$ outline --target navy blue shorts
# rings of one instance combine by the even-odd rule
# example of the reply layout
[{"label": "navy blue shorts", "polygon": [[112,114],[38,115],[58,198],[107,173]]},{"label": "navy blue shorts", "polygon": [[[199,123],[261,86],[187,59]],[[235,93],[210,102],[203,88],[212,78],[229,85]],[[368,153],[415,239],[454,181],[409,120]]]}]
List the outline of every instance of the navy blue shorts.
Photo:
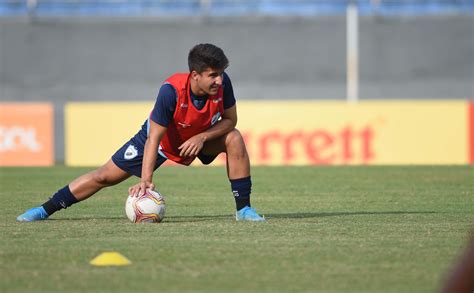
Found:
[{"label": "navy blue shorts", "polygon": [[[112,157],[112,161],[121,169],[126,172],[130,174],[141,178],[142,165],[144,150],[143,144],[139,143],[132,138],[132,139],[123,145]],[[162,156],[158,154],[154,170],[155,170],[164,163],[167,159]]]},{"label": "navy blue shorts", "polygon": [[[112,161],[121,169],[129,174],[136,176],[141,178],[142,165],[144,150],[144,145],[133,138],[123,145],[112,157]],[[207,155],[199,152],[198,157],[201,162],[206,165],[211,163],[218,155]],[[154,169],[155,170],[159,168],[167,159],[163,155],[158,154]]]}]

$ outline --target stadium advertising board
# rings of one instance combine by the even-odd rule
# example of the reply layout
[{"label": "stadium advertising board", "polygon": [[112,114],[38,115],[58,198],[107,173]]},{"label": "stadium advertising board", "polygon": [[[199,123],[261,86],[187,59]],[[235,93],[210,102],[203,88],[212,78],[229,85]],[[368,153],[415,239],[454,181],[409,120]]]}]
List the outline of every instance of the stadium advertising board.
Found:
[{"label": "stadium advertising board", "polygon": [[301,101],[289,102],[263,102],[239,102],[239,125],[247,139],[247,143],[253,162],[259,164],[277,165],[284,164],[295,165],[372,164],[467,164],[467,127],[466,102],[459,101],[365,101],[354,104],[342,102]]},{"label": "stadium advertising board", "polygon": [[472,164],[474,164],[474,102],[471,102],[469,105],[469,115],[468,113],[469,119],[469,147],[470,151],[469,157],[471,165]]},{"label": "stadium advertising board", "polygon": [[[316,101],[240,101],[238,105],[239,121],[237,127],[244,136],[252,164],[257,165],[303,165],[408,164],[465,164],[471,161],[468,135],[470,122],[466,101],[365,101],[354,104],[342,102]],[[154,105],[150,103],[76,103],[67,105],[66,114],[66,164],[75,166],[99,165],[108,160],[113,152],[136,133]],[[121,121],[108,122],[104,117],[123,117]],[[222,164],[226,161],[222,156],[214,164]],[[114,129],[106,129],[112,125]]]},{"label": "stadium advertising board", "polygon": [[99,103],[89,102],[91,103],[68,103],[65,107],[65,164],[71,166],[95,166],[103,164],[111,157],[113,153],[133,136],[140,128],[143,123],[147,118],[154,104],[148,102],[118,103],[99,102]]},{"label": "stadium advertising board", "polygon": [[53,139],[53,106],[48,103],[0,103],[0,166],[49,166],[54,164]]}]

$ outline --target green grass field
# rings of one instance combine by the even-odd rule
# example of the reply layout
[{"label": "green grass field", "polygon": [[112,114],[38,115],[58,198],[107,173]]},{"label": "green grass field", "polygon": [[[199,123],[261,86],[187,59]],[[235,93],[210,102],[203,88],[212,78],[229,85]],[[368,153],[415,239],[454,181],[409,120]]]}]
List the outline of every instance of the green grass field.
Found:
[{"label": "green grass field", "polygon": [[[165,167],[155,173],[156,188],[167,197],[167,216],[162,224],[132,224],[126,219],[124,208],[127,190],[138,179],[131,179],[119,185],[103,190],[90,199],[53,215],[49,221],[33,223],[16,223],[15,217],[29,207],[40,204],[55,191],[77,176],[91,169],[58,167],[48,168],[0,168],[1,225],[0,260],[0,292],[42,292],[46,291],[123,292],[129,291],[184,292],[433,292],[438,290],[444,275],[466,244],[468,232],[473,226],[474,202],[474,166],[449,166],[414,167],[262,167],[253,169],[253,206],[268,219],[268,223],[240,223],[233,219],[234,202],[224,168],[201,168]],[[132,265],[125,267],[93,267],[88,262],[100,253],[114,250],[132,260]]]}]

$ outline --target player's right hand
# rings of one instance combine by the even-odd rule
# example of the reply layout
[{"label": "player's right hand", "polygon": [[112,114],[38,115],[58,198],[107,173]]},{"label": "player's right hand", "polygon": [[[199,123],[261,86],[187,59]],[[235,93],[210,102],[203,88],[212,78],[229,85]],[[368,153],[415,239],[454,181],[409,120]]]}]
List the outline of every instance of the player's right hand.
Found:
[{"label": "player's right hand", "polygon": [[144,195],[147,189],[149,189],[154,190],[155,186],[151,181],[143,181],[141,182],[136,184],[130,187],[128,191],[129,191],[129,195],[133,197],[136,197]]}]

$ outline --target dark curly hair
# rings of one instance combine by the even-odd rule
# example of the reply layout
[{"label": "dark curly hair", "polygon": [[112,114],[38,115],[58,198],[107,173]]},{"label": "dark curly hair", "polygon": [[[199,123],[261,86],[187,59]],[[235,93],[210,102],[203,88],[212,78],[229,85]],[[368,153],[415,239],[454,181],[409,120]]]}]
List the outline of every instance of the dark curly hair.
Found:
[{"label": "dark curly hair", "polygon": [[188,64],[190,72],[195,71],[201,73],[209,68],[216,69],[224,69],[228,67],[229,62],[222,49],[212,44],[205,43],[207,44],[199,44],[193,47],[190,51],[188,57]]}]

